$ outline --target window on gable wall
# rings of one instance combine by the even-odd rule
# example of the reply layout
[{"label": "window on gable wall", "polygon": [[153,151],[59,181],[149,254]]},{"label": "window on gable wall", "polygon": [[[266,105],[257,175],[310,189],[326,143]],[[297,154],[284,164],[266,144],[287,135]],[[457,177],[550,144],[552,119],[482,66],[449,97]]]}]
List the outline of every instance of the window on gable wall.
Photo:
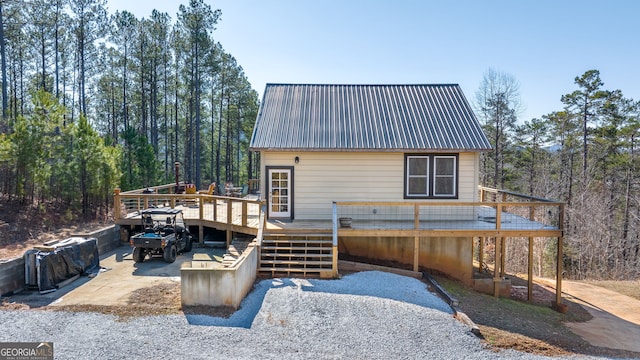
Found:
[{"label": "window on gable wall", "polygon": [[407,154],[405,157],[405,198],[457,198],[457,161],[458,155],[414,154]]}]

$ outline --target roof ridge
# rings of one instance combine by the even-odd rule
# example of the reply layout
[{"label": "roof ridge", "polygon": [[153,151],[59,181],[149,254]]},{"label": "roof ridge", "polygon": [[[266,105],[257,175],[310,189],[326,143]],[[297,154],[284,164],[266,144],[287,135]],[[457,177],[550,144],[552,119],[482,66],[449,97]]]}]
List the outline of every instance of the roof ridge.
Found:
[{"label": "roof ridge", "polygon": [[428,86],[432,87],[441,86],[459,86],[458,83],[400,83],[378,84],[366,83],[359,84],[351,83],[353,84],[343,83],[339,83],[335,84],[329,83],[266,83],[266,86],[324,86],[367,86],[371,87],[396,86]]}]

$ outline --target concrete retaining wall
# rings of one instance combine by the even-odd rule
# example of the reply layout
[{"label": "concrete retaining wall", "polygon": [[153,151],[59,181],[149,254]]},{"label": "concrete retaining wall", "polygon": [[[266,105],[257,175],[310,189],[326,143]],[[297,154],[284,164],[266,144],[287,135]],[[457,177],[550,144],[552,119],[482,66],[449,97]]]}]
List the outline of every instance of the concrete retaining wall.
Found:
[{"label": "concrete retaining wall", "polygon": [[75,234],[71,236],[73,237],[96,238],[98,247],[99,254],[101,255],[116,248],[120,246],[120,225],[113,225],[88,233]]},{"label": "concrete retaining wall", "polygon": [[183,263],[181,270],[181,289],[182,305],[187,306],[197,305],[220,306],[230,306],[236,309],[239,308],[240,304],[255,282],[258,262],[258,251],[254,244],[250,244],[233,267],[225,268],[216,262],[208,261],[195,261]]},{"label": "concrete retaining wall", "polygon": [[[25,264],[23,256],[0,262],[0,295],[8,294],[14,292],[22,290],[25,284]],[[114,225],[89,233],[75,234],[70,237],[96,238],[97,240],[99,254],[101,255],[120,246],[120,241],[119,226]]]},{"label": "concrete retaining wall", "polygon": [[[430,237],[428,238],[420,238],[419,245],[419,266],[426,269],[432,269],[442,272],[471,286],[473,269],[472,248],[472,238],[450,237]],[[339,237],[339,252],[345,254],[377,260],[398,262],[403,264],[412,265],[414,257],[414,238],[400,237]]]}]

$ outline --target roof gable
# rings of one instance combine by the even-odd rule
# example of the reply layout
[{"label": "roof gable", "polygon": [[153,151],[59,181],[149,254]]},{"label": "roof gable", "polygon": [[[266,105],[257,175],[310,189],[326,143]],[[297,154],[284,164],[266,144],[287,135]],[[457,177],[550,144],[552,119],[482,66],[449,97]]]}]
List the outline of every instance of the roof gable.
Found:
[{"label": "roof gable", "polygon": [[458,85],[319,85],[297,84],[267,84],[251,141],[252,150],[310,150],[322,151],[359,150],[363,151],[378,150],[406,151],[419,150],[457,150],[478,151],[490,149],[490,145],[465,97]]}]

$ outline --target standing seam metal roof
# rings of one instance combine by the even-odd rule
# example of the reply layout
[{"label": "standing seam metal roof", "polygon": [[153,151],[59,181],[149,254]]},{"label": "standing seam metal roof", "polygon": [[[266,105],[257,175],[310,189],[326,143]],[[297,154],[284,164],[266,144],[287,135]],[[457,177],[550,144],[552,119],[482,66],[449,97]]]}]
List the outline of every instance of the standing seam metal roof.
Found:
[{"label": "standing seam metal roof", "polygon": [[491,146],[458,84],[406,85],[331,85],[309,84],[267,84],[251,140],[251,150],[287,150],[332,151],[357,150],[411,151],[428,150],[474,151],[489,150]]}]

